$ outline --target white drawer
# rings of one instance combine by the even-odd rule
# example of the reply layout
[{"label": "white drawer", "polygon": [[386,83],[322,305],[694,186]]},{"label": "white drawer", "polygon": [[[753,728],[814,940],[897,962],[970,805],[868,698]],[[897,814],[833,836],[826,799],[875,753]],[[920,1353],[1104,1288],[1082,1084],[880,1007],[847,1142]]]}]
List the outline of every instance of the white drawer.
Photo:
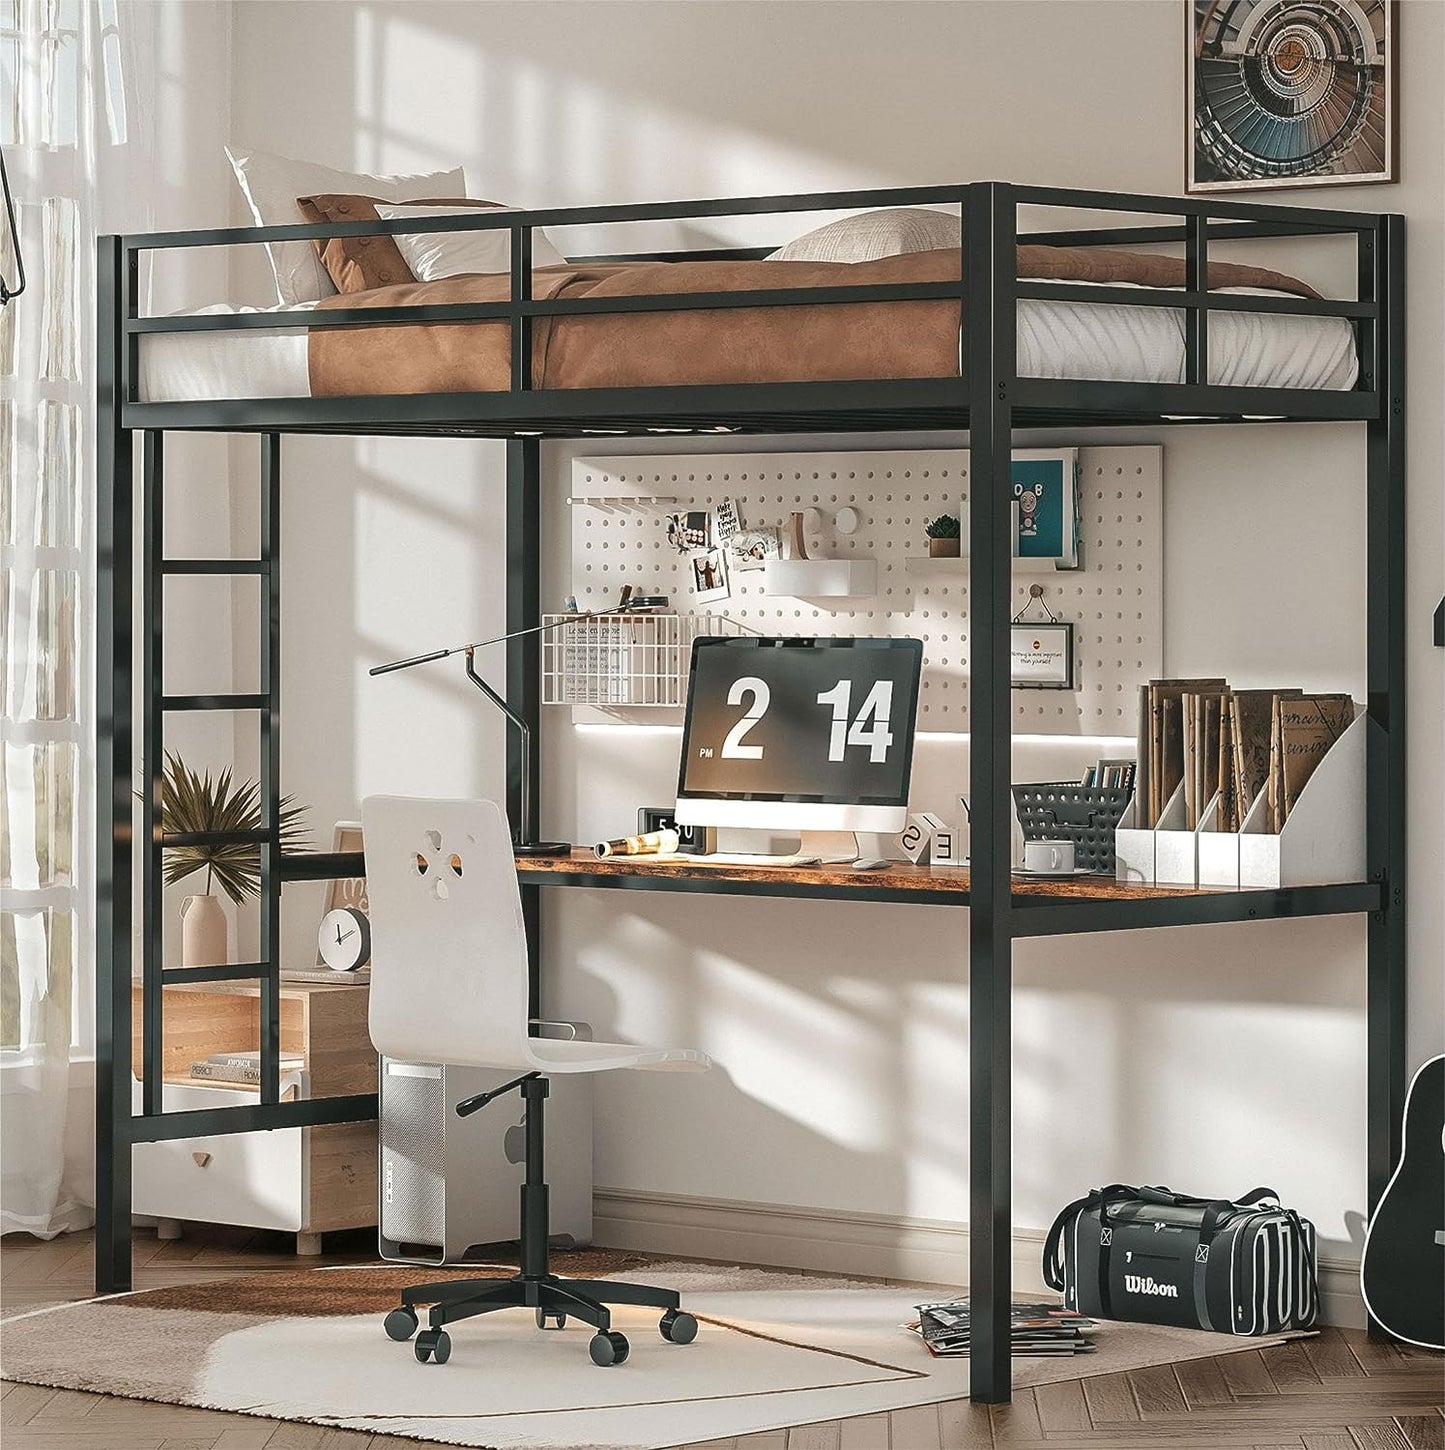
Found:
[{"label": "white drawer", "polygon": [[[308,1194],[306,1157],[303,1148],[303,1128],[216,1135],[135,1145],[133,1156],[133,1211],[139,1215],[259,1227],[294,1232],[305,1228]],[[166,1084],[162,1094],[166,1112],[255,1104],[256,1093],[215,1087]],[[282,1079],[283,1097],[288,1083],[298,1083],[303,1074],[290,1074]],[[139,1084],[133,1086],[134,1110],[139,1111]]]}]

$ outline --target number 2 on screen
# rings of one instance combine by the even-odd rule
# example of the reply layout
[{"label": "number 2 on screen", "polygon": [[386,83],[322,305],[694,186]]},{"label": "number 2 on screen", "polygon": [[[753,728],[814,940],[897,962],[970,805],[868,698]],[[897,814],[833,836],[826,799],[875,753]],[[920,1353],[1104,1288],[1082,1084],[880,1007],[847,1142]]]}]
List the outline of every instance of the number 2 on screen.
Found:
[{"label": "number 2 on screen", "polygon": [[830,762],[843,762],[847,746],[866,747],[870,750],[870,762],[876,764],[885,762],[894,738],[890,730],[893,681],[879,680],[874,683],[857,716],[849,723],[852,681],[841,680],[831,690],[817,694],[817,703],[833,707],[828,758]]},{"label": "number 2 on screen", "polygon": [[743,676],[734,681],[729,690],[726,701],[730,705],[741,704],[744,694],[750,694],[752,699],[746,712],[728,732],[721,748],[721,757],[736,759],[762,759],[764,751],[763,746],[742,744],[743,738],[768,710],[771,696],[768,684],[760,678]]}]

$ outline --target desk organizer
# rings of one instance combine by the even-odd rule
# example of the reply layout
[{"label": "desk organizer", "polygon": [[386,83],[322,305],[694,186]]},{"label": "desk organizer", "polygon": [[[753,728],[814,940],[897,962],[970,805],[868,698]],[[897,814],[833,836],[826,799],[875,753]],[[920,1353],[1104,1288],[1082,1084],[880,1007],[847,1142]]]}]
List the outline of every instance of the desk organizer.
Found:
[{"label": "desk organizer", "polygon": [[1186,828],[1182,785],[1161,813],[1159,827],[1153,831],[1137,828],[1137,804],[1131,801],[1115,833],[1115,875],[1121,881],[1245,888],[1269,888],[1362,881],[1365,876],[1365,717],[1361,714],[1340,736],[1314,770],[1279,833],[1266,831],[1266,790],[1262,790],[1248,808],[1239,833],[1216,830],[1220,802],[1218,794],[1207,804],[1194,831]]},{"label": "desk organizer", "polygon": [[1068,840],[1074,844],[1076,866],[1095,872],[1114,875],[1116,868],[1116,827],[1131,800],[1131,790],[1115,787],[1088,787],[1068,782],[1014,784],[1012,788],[1015,806],[1025,841],[1049,839]]}]

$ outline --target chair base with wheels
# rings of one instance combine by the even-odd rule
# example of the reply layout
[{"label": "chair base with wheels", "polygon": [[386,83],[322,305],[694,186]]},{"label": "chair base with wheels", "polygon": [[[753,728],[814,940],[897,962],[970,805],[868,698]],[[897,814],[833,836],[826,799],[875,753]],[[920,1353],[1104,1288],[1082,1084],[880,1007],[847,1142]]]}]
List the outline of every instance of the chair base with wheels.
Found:
[{"label": "chair base with wheels", "polygon": [[[386,1316],[384,1327],[391,1339],[405,1342],[415,1334],[414,1351],[417,1361],[446,1364],[452,1350],[446,1324],[505,1308],[532,1307],[538,1329],[562,1329],[570,1316],[594,1327],[588,1351],[595,1365],[604,1366],[624,1363],[630,1351],[626,1336],[612,1329],[609,1305],[651,1306],[663,1311],[658,1327],[663,1338],[674,1344],[689,1344],[697,1334],[697,1320],[681,1309],[678,1292],[658,1287],[621,1282],[567,1279],[549,1272],[548,1190],[544,1178],[544,1103],[548,1093],[547,1078],[535,1071],[456,1105],[458,1116],[468,1116],[502,1094],[519,1088],[525,1103],[525,1177],[521,1192],[520,1232],[521,1272],[506,1280],[464,1279],[411,1286],[402,1291],[400,1305]],[[429,1305],[427,1328],[419,1330],[418,1304]]]}]

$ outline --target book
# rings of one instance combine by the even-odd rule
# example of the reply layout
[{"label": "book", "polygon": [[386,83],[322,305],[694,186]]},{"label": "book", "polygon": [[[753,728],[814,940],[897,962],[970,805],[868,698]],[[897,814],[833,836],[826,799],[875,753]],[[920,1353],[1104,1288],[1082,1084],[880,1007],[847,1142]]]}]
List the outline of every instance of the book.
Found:
[{"label": "book", "polygon": [[1183,696],[1205,692],[1221,693],[1228,688],[1223,678],[1151,680],[1148,686],[1149,716],[1149,736],[1148,765],[1150,810],[1145,824],[1149,829],[1157,828],[1160,816],[1185,777],[1186,768],[1183,732]]},{"label": "book", "polygon": [[[204,1061],[193,1063],[190,1068],[190,1077],[197,1080],[204,1080],[251,1086],[259,1085],[261,1081],[260,1064],[238,1064],[223,1062]],[[281,1059],[280,1070],[282,1076],[288,1072],[298,1070],[304,1066],[304,1059],[297,1057]]]},{"label": "book", "polygon": [[326,967],[310,968],[282,969],[279,975],[282,982],[342,985],[368,985],[370,980],[370,966],[365,966],[353,971],[337,971]]},{"label": "book", "polygon": [[[261,1055],[259,1050],[242,1050],[209,1054],[205,1062],[213,1064],[241,1067],[259,1067]],[[280,1062],[283,1070],[304,1066],[304,1056],[296,1053],[281,1053]]]},{"label": "book", "polygon": [[1278,689],[1235,690],[1230,697],[1232,746],[1234,773],[1234,794],[1240,823],[1268,782],[1270,772],[1273,701],[1280,696],[1293,697],[1301,692],[1297,689]]},{"label": "book", "polygon": [[1322,694],[1280,699],[1278,704],[1279,794],[1279,823],[1284,824],[1317,765],[1354,718],[1354,703],[1348,694]]}]

